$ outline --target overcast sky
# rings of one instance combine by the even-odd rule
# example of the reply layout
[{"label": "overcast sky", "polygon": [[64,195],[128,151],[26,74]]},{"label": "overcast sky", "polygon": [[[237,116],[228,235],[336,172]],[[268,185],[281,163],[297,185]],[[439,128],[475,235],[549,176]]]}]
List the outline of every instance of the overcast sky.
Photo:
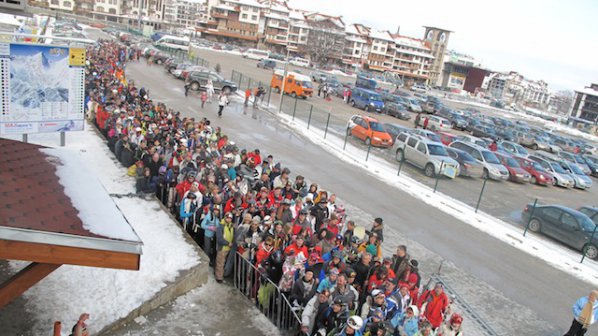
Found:
[{"label": "overcast sky", "polygon": [[517,71],[528,78],[537,80],[542,79],[548,82],[550,90],[579,89],[598,81],[598,0],[499,0],[489,1],[455,0],[451,1],[441,0],[289,0],[290,7],[317,11],[331,15],[341,15],[345,23],[362,23],[373,28],[395,32],[400,25],[400,34],[423,38],[424,26],[434,26],[451,30],[449,48],[474,56],[486,67],[495,71]]}]

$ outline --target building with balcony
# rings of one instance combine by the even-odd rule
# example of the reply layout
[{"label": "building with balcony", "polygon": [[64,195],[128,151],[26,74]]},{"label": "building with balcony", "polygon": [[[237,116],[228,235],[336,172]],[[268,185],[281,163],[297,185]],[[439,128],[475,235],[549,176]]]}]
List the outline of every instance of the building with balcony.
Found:
[{"label": "building with balcony", "polygon": [[366,60],[369,54],[369,40],[370,28],[360,24],[349,24],[345,30],[345,41],[342,56],[342,63],[348,65],[355,67],[362,67]]},{"label": "building with balcony", "polygon": [[575,95],[573,100],[573,104],[569,113],[570,117],[581,119],[585,120],[592,123],[597,126],[598,122],[598,84],[593,83],[588,87],[586,87],[580,90],[575,90]]},{"label": "building with balcony", "polygon": [[282,2],[274,0],[266,0],[260,2],[267,7],[263,9],[264,15],[264,37],[261,42],[264,48],[281,53],[286,53],[286,47],[289,33],[290,9],[287,7],[286,2]]},{"label": "building with balcony", "polygon": [[547,83],[541,80],[536,81],[525,78],[524,76],[514,71],[509,72],[497,72],[489,74],[487,93],[496,99],[502,100],[505,104],[521,104],[532,107],[543,107],[549,103],[550,99],[550,95]]},{"label": "building with balcony", "polygon": [[200,30],[206,38],[223,42],[236,41],[250,47],[255,47],[258,41],[263,35],[265,21],[262,10],[268,7],[255,0],[226,0],[214,1],[208,0],[208,20],[205,27],[202,27]]},{"label": "building with balcony", "polygon": [[182,27],[194,27],[199,26],[201,21],[205,21],[205,19],[202,15],[204,8],[205,1],[201,0],[171,0],[166,3],[164,14],[164,20],[168,22],[170,25]]},{"label": "building with balcony", "polygon": [[394,44],[391,49],[393,56],[392,71],[401,76],[405,84],[414,83],[422,83],[427,84],[430,79],[430,69],[431,65],[434,61],[434,57],[428,41],[396,34],[393,37]]},{"label": "building with balcony", "polygon": [[345,25],[341,17],[337,16],[332,16],[316,12],[312,13],[304,14],[305,22],[307,26],[307,39],[305,44],[301,46],[298,50],[303,55],[308,57],[312,62],[321,64],[330,63],[340,63],[342,58],[342,53],[345,42]]},{"label": "building with balcony", "polygon": [[383,71],[388,71],[392,70],[394,59],[394,51],[393,53],[394,40],[391,34],[387,31],[371,30],[368,37],[368,52],[365,63],[370,70]]}]

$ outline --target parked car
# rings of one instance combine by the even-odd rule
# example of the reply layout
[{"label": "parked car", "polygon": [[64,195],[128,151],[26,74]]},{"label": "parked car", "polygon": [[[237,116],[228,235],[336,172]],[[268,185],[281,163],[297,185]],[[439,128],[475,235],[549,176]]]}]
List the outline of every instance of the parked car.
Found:
[{"label": "parked car", "polygon": [[351,95],[350,105],[367,111],[372,111],[381,112],[384,106],[382,99],[378,93],[374,91],[361,88],[353,88]]},{"label": "parked car", "polygon": [[295,66],[302,67],[308,67],[310,66],[310,62],[309,60],[298,57],[297,57],[290,59],[289,63]]},{"label": "parked car", "polygon": [[414,129],[412,132],[412,133],[425,137],[433,142],[442,143],[440,136],[436,133],[428,130],[420,129]]},{"label": "parked car", "polygon": [[441,142],[446,146],[451,145],[449,144],[457,140],[457,136],[453,134],[446,132],[439,132],[437,133],[440,138]]},{"label": "parked car", "polygon": [[573,154],[569,152],[566,152],[562,151],[557,153],[558,156],[567,161],[574,163],[581,168],[583,172],[587,175],[591,175],[591,170],[590,168],[587,164],[584,158],[579,154]]},{"label": "parked car", "polygon": [[594,155],[587,155],[587,154],[582,156],[587,164],[591,171],[591,175],[597,177],[598,177],[598,156]]},{"label": "parked car", "polygon": [[384,104],[383,112],[391,116],[396,117],[402,120],[409,120],[411,119],[411,115],[406,109],[404,105],[392,102],[388,102]]},{"label": "parked car", "polygon": [[531,175],[525,170],[521,167],[517,160],[515,160],[512,156],[504,154],[498,153],[494,153],[499,159],[501,161],[502,165],[506,167],[509,173],[509,180],[519,183],[528,183],[531,179]]},{"label": "parked car", "polygon": [[586,190],[591,188],[592,184],[592,180],[587,176],[579,166],[573,163],[562,159],[559,163],[564,170],[568,172],[574,181],[574,187],[578,189]]},{"label": "parked car", "polygon": [[503,166],[498,158],[494,153],[483,147],[481,147],[472,143],[467,143],[459,141],[456,141],[450,144],[450,147],[456,148],[465,151],[475,158],[478,162],[484,166],[482,177],[484,178],[488,178],[499,181],[509,179],[509,172],[506,167]]},{"label": "parked car", "polygon": [[454,178],[459,174],[459,166],[458,162],[450,157],[443,145],[432,141],[428,139],[415,134],[400,133],[397,138],[393,147],[397,160],[400,161],[404,160],[424,170],[425,175],[429,177],[433,177],[439,174]]},{"label": "parked car", "polygon": [[398,124],[390,123],[384,123],[383,126],[384,128],[391,137],[393,144],[396,139],[397,136],[401,133],[409,133],[413,131],[413,129],[408,127],[403,126]]},{"label": "parked car", "polygon": [[393,140],[378,120],[367,116],[355,115],[350,118],[347,127],[347,134],[350,136],[354,136],[364,141],[366,145],[370,145],[380,147],[391,147]]},{"label": "parked car", "polygon": [[460,115],[459,115],[455,113],[448,113],[448,115],[444,116],[447,120],[449,120],[453,129],[464,131],[466,130],[468,124],[467,120]]},{"label": "parked car", "polygon": [[531,134],[533,133],[522,132],[518,140],[520,144],[526,147],[530,148],[534,150],[541,150],[553,152],[554,150],[551,145],[549,140],[537,135]]},{"label": "parked car", "polygon": [[473,177],[481,177],[483,173],[483,166],[469,154],[467,152],[454,148],[446,147],[449,156],[458,162],[460,167],[459,174],[460,176]]},{"label": "parked car", "polygon": [[285,55],[274,53],[270,53],[270,54],[269,58],[280,61],[285,61],[286,57]]},{"label": "parked car", "polygon": [[418,100],[417,100],[413,98],[410,99],[406,99],[407,107],[410,111],[417,113],[422,112],[422,109],[420,105],[419,104]]},{"label": "parked car", "polygon": [[557,138],[554,140],[554,144],[561,148],[562,150],[567,151],[573,153],[575,153],[576,145],[571,141],[567,139],[563,138]]},{"label": "parked car", "polygon": [[257,49],[247,49],[246,51],[242,53],[242,57],[245,58],[257,60],[260,60],[269,58],[269,51]]},{"label": "parked car", "polygon": [[595,229],[596,225],[588,216],[581,212],[561,205],[536,205],[534,210],[534,204],[527,204],[522,213],[522,219],[525,224],[529,221],[529,231],[541,233],[565,244],[583,252],[587,258],[596,259],[598,256],[598,235],[591,240],[591,236]]},{"label": "parked car", "polygon": [[410,90],[414,92],[420,92],[424,93],[427,92],[427,89],[425,85],[421,84],[413,84],[415,85],[411,86]]},{"label": "parked car", "polygon": [[510,153],[511,155],[521,157],[526,157],[530,154],[529,153],[525,148],[518,144],[514,142],[510,141],[501,141],[500,144],[504,150]]},{"label": "parked car", "polygon": [[481,125],[477,125],[479,126],[474,127],[471,133],[473,136],[481,138],[485,138],[496,139],[497,137],[496,133],[494,132],[493,128],[487,126]]},{"label": "parked car", "polygon": [[582,206],[577,210],[587,215],[597,226],[598,224],[598,207],[594,206]]},{"label": "parked car", "polygon": [[554,182],[552,175],[542,167],[539,163],[529,159],[517,156],[514,156],[514,159],[517,160],[521,167],[528,172],[531,176],[530,181],[532,184],[545,185],[552,185]]},{"label": "parked car", "polygon": [[426,119],[428,119],[428,121],[426,129],[434,131],[446,131],[450,129],[451,127],[450,122],[446,119],[438,116],[432,115],[428,115],[430,116],[422,116],[419,121],[419,125],[423,127]]},{"label": "parked car", "polygon": [[218,91],[222,91],[228,94],[237,90],[237,85],[233,82],[225,79],[219,74],[215,72],[209,71],[193,71],[188,74],[186,80],[186,84],[188,84],[192,90],[197,91],[205,87],[209,79],[213,84],[214,89]]},{"label": "parked car", "polygon": [[461,135],[457,137],[457,140],[468,143],[472,143],[485,148],[488,145],[487,142],[482,139],[473,136],[467,135]]},{"label": "parked car", "polygon": [[543,157],[532,154],[528,158],[540,164],[542,168],[549,172],[553,177],[553,185],[558,186],[566,188],[574,188],[575,183],[572,177],[562,168],[560,164],[549,160]]},{"label": "parked car", "polygon": [[314,82],[322,83],[326,81],[328,78],[329,76],[330,75],[321,71],[312,71],[310,75],[310,76]]},{"label": "parked car", "polygon": [[257,68],[267,69],[272,70],[276,68],[277,64],[275,60],[271,59],[262,59],[256,64]]}]

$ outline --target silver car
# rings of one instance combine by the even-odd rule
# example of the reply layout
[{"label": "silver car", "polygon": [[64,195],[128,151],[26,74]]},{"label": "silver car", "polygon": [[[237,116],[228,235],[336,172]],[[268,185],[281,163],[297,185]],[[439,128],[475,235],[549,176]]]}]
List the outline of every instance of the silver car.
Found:
[{"label": "silver car", "polygon": [[590,168],[585,161],[581,156],[582,155],[577,155],[567,152],[562,151],[558,153],[558,156],[565,160],[569,162],[574,163],[581,168],[581,169],[586,175],[590,175],[591,174],[591,170]]},{"label": "silver car", "polygon": [[493,152],[475,144],[471,143],[467,143],[459,141],[455,141],[448,146],[459,149],[464,151],[471,155],[475,159],[484,167],[482,175],[482,178],[488,178],[499,181],[507,180],[509,177],[509,172],[506,167],[502,165],[500,161]]},{"label": "silver car", "polygon": [[424,137],[415,134],[401,133],[397,138],[393,147],[398,161],[404,160],[424,170],[425,176],[432,177],[438,175],[444,175],[454,179],[459,173],[459,163],[450,157],[443,145],[432,141]]},{"label": "silver car", "polygon": [[458,162],[460,167],[460,171],[459,175],[469,177],[482,177],[484,167],[476,160],[472,156],[466,152],[455,148],[446,147],[447,152],[448,152],[450,157],[454,159]]},{"label": "silver car", "polygon": [[578,189],[586,190],[592,187],[592,180],[584,173],[580,167],[573,163],[564,160],[559,162],[562,168],[566,170],[574,181],[574,187]]},{"label": "silver car", "polygon": [[553,184],[557,186],[568,188],[572,188],[575,186],[575,182],[571,176],[565,171],[559,163],[549,160],[544,157],[534,154],[527,157],[530,159],[538,163],[547,171],[553,176]]}]

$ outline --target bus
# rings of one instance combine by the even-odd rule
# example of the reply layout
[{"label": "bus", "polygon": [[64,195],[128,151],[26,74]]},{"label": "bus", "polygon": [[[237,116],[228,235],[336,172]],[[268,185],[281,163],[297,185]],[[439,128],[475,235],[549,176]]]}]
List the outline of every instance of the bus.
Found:
[{"label": "bus", "polygon": [[182,50],[187,51],[189,50],[189,39],[175,36],[168,35],[164,35],[158,40],[153,44],[159,48],[166,48]]},{"label": "bus", "polygon": [[257,60],[267,59],[268,58],[270,53],[268,51],[256,49],[249,49],[242,54],[243,58],[247,58]]}]

